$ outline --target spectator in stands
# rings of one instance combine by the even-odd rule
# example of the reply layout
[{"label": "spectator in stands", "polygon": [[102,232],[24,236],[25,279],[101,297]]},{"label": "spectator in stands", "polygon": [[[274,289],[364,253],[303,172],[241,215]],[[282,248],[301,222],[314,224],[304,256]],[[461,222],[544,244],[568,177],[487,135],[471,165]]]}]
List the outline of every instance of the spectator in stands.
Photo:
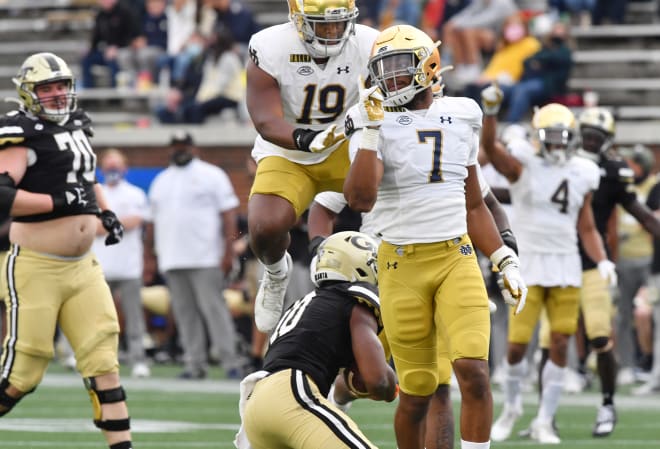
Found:
[{"label": "spectator in stands", "polygon": [[130,9],[117,0],[97,0],[100,7],[95,19],[90,48],[81,60],[82,79],[81,88],[96,87],[92,66],[107,66],[110,71],[110,83],[112,87],[116,87],[116,76],[119,71],[119,65],[118,60],[119,50],[129,47],[140,34],[140,26],[136,18]]},{"label": "spectator in stands", "polygon": [[473,99],[480,105],[481,99],[481,91],[494,81],[503,89],[521,80],[523,73],[525,60],[541,49],[541,44],[538,39],[530,35],[526,22],[520,13],[515,13],[505,20],[496,49],[488,64],[476,81],[467,85],[465,89],[464,95]]},{"label": "spectator in stands", "polygon": [[510,86],[501,86],[504,94],[504,103],[509,105],[505,121],[512,123],[520,122],[531,110],[533,105],[541,105],[549,101],[553,98],[566,92],[568,80],[572,66],[572,51],[568,43],[568,36],[569,30],[568,25],[561,21],[557,21],[553,25],[549,33],[541,39],[542,43],[542,48],[524,61],[524,70],[520,81]]},{"label": "spectator in stands", "polygon": [[627,6],[627,0],[610,0],[608,1],[600,0],[595,2],[595,5],[593,9],[591,20],[592,25],[615,24],[623,24],[625,19]]},{"label": "spectator in stands", "polygon": [[482,52],[490,53],[494,50],[498,34],[505,20],[519,9],[513,0],[471,0],[468,6],[452,17],[446,24],[443,31],[443,43],[450,48],[452,59],[452,63],[455,68],[454,72],[450,72],[447,81],[448,88],[460,90],[468,83],[475,81],[480,75],[482,68]]},{"label": "spectator in stands", "polygon": [[260,28],[251,11],[245,7],[243,3],[239,0],[207,0],[210,5],[216,11],[216,27],[221,24],[228,28],[231,32],[242,56],[247,54],[247,46],[252,35],[257,32]]},{"label": "spectator in stands", "polygon": [[[222,294],[226,283],[226,277],[231,273],[234,263],[233,242],[237,234],[236,208],[239,204],[229,177],[222,169],[199,159],[191,135],[185,132],[177,132],[170,138],[171,164],[154,179],[149,191],[152,212],[155,247],[159,269],[163,274],[171,294],[172,308],[184,355],[184,370],[178,377],[184,379],[201,379],[207,377],[208,357],[220,360],[227,376],[231,378],[240,378],[242,374],[242,364],[236,349],[237,336],[232,318]],[[208,335],[210,347],[206,344]]]},{"label": "spectator in stands", "polygon": [[165,67],[169,68],[170,76],[170,83],[180,82],[184,75],[189,62],[202,51],[200,47],[198,51],[190,51],[189,42],[195,31],[196,23],[195,19],[196,13],[196,0],[175,0],[166,8],[167,22],[167,52],[158,63],[161,70]]},{"label": "spectator in stands", "polygon": [[143,190],[124,179],[128,168],[125,155],[117,149],[109,149],[104,152],[100,159],[100,166],[104,179],[102,186],[108,204],[115,212],[124,226],[124,238],[118,245],[108,246],[104,245],[105,231],[99,222],[93,250],[98,258],[116,303],[119,302],[123,318],[122,332],[128,352],[128,363],[132,366],[132,377],[149,377],[151,368],[147,365],[143,339],[145,332],[145,321],[142,306],[143,244],[142,239],[143,223],[150,218],[146,194]]},{"label": "spectator in stands", "polygon": [[152,87],[153,81],[156,77],[157,63],[160,57],[165,54],[168,36],[167,15],[165,14],[166,0],[147,0],[145,5],[146,11],[141,20],[141,31],[139,36],[132,41],[131,45],[119,51],[118,57],[120,69],[126,72],[129,79],[135,81],[135,86],[140,90],[147,90]]},{"label": "spectator in stands", "polygon": [[[443,31],[446,23],[463,9],[469,5],[470,0],[429,0],[425,2],[420,19],[420,26],[434,41],[439,39],[443,35]],[[443,51],[443,65],[447,65],[451,63],[451,56],[447,46]],[[362,6],[360,9],[360,18],[362,15]]]},{"label": "spectator in stands", "polygon": [[227,109],[234,109],[238,112],[238,105],[245,97],[245,89],[243,81],[244,68],[240,57],[233,49],[233,39],[229,29],[220,25],[210,41],[208,47],[202,55],[192,61],[180,86],[172,89],[168,94],[165,105],[159,107],[156,112],[161,123],[202,123],[211,115],[218,114]]}]

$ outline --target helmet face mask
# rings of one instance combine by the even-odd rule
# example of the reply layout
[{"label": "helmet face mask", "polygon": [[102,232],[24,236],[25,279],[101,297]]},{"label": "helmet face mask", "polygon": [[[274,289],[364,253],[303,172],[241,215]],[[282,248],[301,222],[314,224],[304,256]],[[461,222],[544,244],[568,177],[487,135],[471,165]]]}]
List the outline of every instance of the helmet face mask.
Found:
[{"label": "helmet face mask", "polygon": [[289,8],[289,17],[296,27],[299,36],[310,55],[314,58],[326,58],[338,55],[348,41],[351,35],[355,33],[355,23],[359,12],[355,4],[355,0],[288,0]]},{"label": "helmet face mask", "polygon": [[[66,122],[71,114],[76,108],[76,99],[73,74],[64,60],[51,53],[37,53],[27,58],[20,68],[16,76],[12,80],[16,86],[22,108],[26,111],[45,120],[60,123]],[[63,94],[58,87],[62,81],[67,85],[67,93]],[[45,88],[41,86],[50,86]]]},{"label": "helmet face mask", "polygon": [[377,243],[370,237],[363,233],[352,231],[346,231],[333,234],[327,238],[320,244],[311,266],[311,274],[313,283],[318,287],[326,281],[342,281],[353,282],[360,281],[369,283],[377,286]]},{"label": "helmet face mask", "polygon": [[420,92],[430,87],[435,83],[441,83],[440,70],[440,57],[438,49],[439,43],[434,43],[423,31],[408,25],[397,25],[388,28],[379,34],[374,45],[368,66],[372,83],[377,84],[383,93],[385,99],[384,104],[391,106],[401,106],[410,102]]},{"label": "helmet face mask", "polygon": [[579,144],[579,135],[576,128],[576,122],[575,117],[569,109],[562,105],[556,103],[552,103],[538,109],[534,114],[532,121],[532,126],[536,135],[534,136],[538,143],[541,156],[551,163],[561,165],[567,162],[575,153]]}]

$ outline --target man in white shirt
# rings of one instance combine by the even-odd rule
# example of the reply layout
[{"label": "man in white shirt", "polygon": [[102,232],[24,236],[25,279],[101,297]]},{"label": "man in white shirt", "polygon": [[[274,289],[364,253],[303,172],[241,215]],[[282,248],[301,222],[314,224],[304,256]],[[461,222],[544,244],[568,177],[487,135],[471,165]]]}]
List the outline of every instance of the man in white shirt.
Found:
[{"label": "man in white shirt", "polygon": [[[239,202],[229,178],[222,169],[197,158],[192,138],[187,132],[177,132],[171,139],[172,156],[170,166],[156,176],[149,190],[149,197],[153,220],[154,244],[159,270],[164,276],[171,293],[173,312],[184,354],[184,370],[179,377],[186,379],[200,379],[207,376],[207,353],[219,358],[228,377],[237,379],[242,376],[241,363],[236,350],[236,332],[232,318],[222,294],[226,277],[232,271],[234,259],[232,243],[237,233],[237,222],[236,211]],[[209,340],[207,352],[207,336]]]},{"label": "man in white shirt", "polygon": [[141,297],[143,262],[142,228],[144,221],[149,220],[149,212],[146,194],[142,189],[126,181],[127,161],[125,155],[117,149],[109,149],[101,155],[100,168],[104,176],[103,189],[108,203],[118,216],[124,225],[124,238],[118,245],[106,246],[104,242],[106,233],[100,223],[93,249],[99,260],[116,302],[120,304],[123,315],[122,333],[127,347],[128,362],[132,367],[132,377],[150,377],[150,370],[146,360],[143,338],[145,331],[145,323]]}]

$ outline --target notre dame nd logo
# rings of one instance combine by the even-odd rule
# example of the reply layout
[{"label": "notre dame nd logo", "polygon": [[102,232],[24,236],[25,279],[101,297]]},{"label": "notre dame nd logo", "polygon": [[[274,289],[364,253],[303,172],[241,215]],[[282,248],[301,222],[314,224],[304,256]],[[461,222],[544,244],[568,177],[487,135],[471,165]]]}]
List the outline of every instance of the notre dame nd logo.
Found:
[{"label": "notre dame nd logo", "polygon": [[467,256],[471,255],[473,251],[471,245],[467,244],[465,244],[460,246],[459,251],[462,255]]}]

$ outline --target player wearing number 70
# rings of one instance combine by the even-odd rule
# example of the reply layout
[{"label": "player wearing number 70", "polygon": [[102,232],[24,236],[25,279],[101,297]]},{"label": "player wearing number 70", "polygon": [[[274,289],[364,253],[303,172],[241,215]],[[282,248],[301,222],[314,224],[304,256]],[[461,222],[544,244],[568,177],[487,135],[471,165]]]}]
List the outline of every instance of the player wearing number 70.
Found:
[{"label": "player wearing number 70", "polygon": [[95,238],[99,217],[107,232],[106,245],[118,243],[123,235],[123,227],[113,212],[107,210],[101,187],[95,181],[96,157],[87,138],[92,135],[90,120],[84,111],[77,109],[73,75],[65,61],[51,53],[37,53],[27,58],[13,80],[17,88],[19,109],[0,118],[0,214],[11,215],[10,248],[2,270],[0,293],[6,304],[8,329],[0,361],[0,416],[7,414],[23,396],[33,391],[40,382],[54,353],[53,342],[56,326],[60,327],[74,350],[78,370],[84,379],[92,404],[94,425],[102,429],[110,449],[132,449],[130,423],[123,389],[120,383],[117,353],[119,325],[112,297],[99,263],[90,249]]},{"label": "player wearing number 70", "polygon": [[354,0],[288,0],[290,22],[266,28],[252,36],[249,45],[249,60],[247,66],[247,108],[258,135],[251,153],[258,165],[248,204],[248,218],[250,245],[256,256],[265,265],[265,274],[255,300],[255,322],[260,331],[270,332],[280,318],[289,274],[292,267],[291,259],[286,251],[290,242],[289,231],[311,203],[316,193],[324,191],[341,191],[349,162],[343,128],[346,109],[358,101],[359,96],[356,82],[358,75],[366,76],[367,59],[378,30],[354,23],[359,13]]}]

